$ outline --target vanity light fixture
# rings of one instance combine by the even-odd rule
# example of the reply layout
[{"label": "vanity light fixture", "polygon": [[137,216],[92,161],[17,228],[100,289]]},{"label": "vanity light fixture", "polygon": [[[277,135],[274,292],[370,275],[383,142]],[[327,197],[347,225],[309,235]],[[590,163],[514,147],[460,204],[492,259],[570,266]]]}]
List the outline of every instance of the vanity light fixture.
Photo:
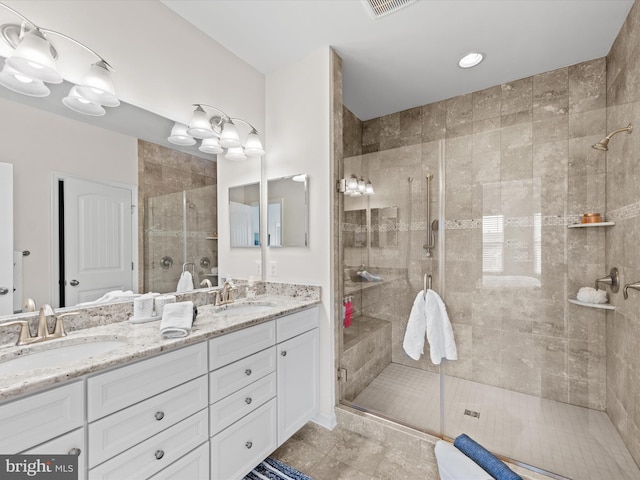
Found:
[{"label": "vanity light fixture", "polygon": [[476,66],[484,60],[486,54],[479,52],[470,52],[461,57],[458,62],[458,66],[464,69],[471,68]]},{"label": "vanity light fixture", "polygon": [[45,83],[59,84],[63,82],[63,77],[56,67],[57,51],[49,40],[50,36],[59,37],[86,50],[96,57],[97,61],[90,67],[89,71],[78,85],[73,86],[68,96],[63,99],[64,105],[79,113],[95,116],[105,115],[103,106],[116,107],[120,104],[111,79],[112,66],[93,50],[80,42],[62,33],[38,26],[12,8],[0,2],[0,6],[14,14],[21,20],[20,24],[4,24],[0,26],[0,36],[5,43],[15,50],[6,60],[0,76],[0,85],[21,94],[38,97],[46,97],[50,92]]},{"label": "vanity light fixture", "polygon": [[[266,154],[258,135],[258,131],[250,123],[238,118],[232,118],[218,108],[205,104],[193,104],[195,108],[189,126],[176,122],[167,141],[182,146],[196,145],[196,139],[202,140],[198,148],[203,153],[220,154],[226,151],[225,158],[234,161],[244,160],[249,156],[261,156]],[[246,125],[251,129],[243,147],[236,123],[241,123]],[[209,115],[205,109],[211,109],[215,111],[214,115]]]},{"label": "vanity light fixture", "polygon": [[348,196],[355,197],[365,195],[373,195],[375,192],[372,183],[368,178],[366,182],[363,177],[359,177],[353,174],[349,178],[345,178],[338,181],[338,186],[337,188],[338,192],[343,193]]}]

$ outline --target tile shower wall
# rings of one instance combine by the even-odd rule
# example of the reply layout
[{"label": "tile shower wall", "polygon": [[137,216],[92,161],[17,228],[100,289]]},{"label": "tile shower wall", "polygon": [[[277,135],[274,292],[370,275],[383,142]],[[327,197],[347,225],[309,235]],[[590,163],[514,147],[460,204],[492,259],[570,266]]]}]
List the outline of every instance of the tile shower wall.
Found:
[{"label": "tile shower wall", "polygon": [[[632,8],[607,58],[607,131],[611,131],[632,124],[635,130],[630,134],[619,134],[611,140],[606,156],[607,166],[607,218],[616,222],[616,226],[606,231],[607,267],[619,267],[622,285],[640,281],[640,175],[638,167],[640,152],[640,64],[640,6],[637,1]],[[640,465],[640,292],[629,290],[629,298],[625,302],[621,291],[611,299],[617,310],[607,314],[607,381],[606,400],[607,412],[624,440],[636,462]]]},{"label": "tile shower wall", "polygon": [[[141,248],[139,255],[144,267],[140,269],[140,291],[174,291],[182,271],[183,257],[183,191],[187,191],[187,217],[188,223],[187,252],[194,252],[193,259],[188,259],[195,262],[199,281],[217,264],[217,241],[208,239],[217,235],[217,170],[215,162],[140,140],[138,144],[139,168],[139,216],[140,220],[139,241]],[[160,261],[165,255],[173,258],[173,265],[167,269],[160,268]],[[200,265],[200,260],[206,257],[210,262],[210,267],[205,268]]]},{"label": "tile shower wall", "polygon": [[[344,159],[344,172],[369,176],[377,192],[373,197],[345,198],[344,211],[398,206],[398,244],[391,248],[344,248],[345,267],[364,264],[371,270],[407,266],[390,286],[383,287],[388,298],[373,311],[362,304],[363,313],[392,322],[392,361],[435,371],[426,353],[419,362],[411,361],[402,350],[402,340],[411,304],[426,272],[434,276],[434,289],[443,293],[456,336],[459,360],[448,365],[447,374],[543,397],[601,410],[605,409],[605,312],[567,303],[581,286],[592,286],[596,278],[606,275],[604,229],[566,229],[585,212],[605,212],[605,157],[589,147],[606,134],[606,89],[605,58],[545,73],[429,105],[362,122],[362,152],[345,147],[353,155]],[[443,203],[445,215],[440,224],[445,243],[444,252],[435,249],[431,258],[422,247],[426,240],[425,203],[426,174],[432,173],[432,219]],[[444,285],[438,284],[438,258],[444,254]],[[444,180],[444,195],[439,195],[438,186]]]}]

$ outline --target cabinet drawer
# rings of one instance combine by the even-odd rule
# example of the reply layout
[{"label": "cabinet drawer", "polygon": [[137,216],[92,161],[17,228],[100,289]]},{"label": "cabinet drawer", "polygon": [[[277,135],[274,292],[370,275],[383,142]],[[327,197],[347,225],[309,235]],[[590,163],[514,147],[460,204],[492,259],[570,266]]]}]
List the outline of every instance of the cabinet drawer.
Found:
[{"label": "cabinet drawer", "polygon": [[273,451],[276,447],[276,399],[274,398],[250,414],[215,436],[211,440],[211,480],[232,480],[241,478]]},{"label": "cabinet drawer", "polygon": [[319,307],[314,307],[309,309],[298,312],[276,319],[276,331],[277,343],[281,342],[317,327],[319,322]]},{"label": "cabinet drawer", "polygon": [[214,403],[230,394],[239,390],[270,373],[275,371],[276,362],[275,357],[275,346],[272,347],[214,371],[209,374],[210,378],[210,402]]},{"label": "cabinet drawer", "polygon": [[205,409],[166,430],[89,471],[89,480],[136,480],[147,478],[163,469],[182,457],[190,451],[207,440],[208,436],[208,420],[207,410]]},{"label": "cabinet drawer", "polygon": [[78,480],[84,480],[86,477],[86,470],[85,466],[86,450],[84,444],[84,428],[77,429],[38,446],[20,453],[31,455],[54,455],[58,454],[65,455],[79,452],[78,459]]},{"label": "cabinet drawer", "polygon": [[217,402],[210,407],[210,432],[212,436],[251,412],[269,400],[276,396],[276,373],[274,372],[231,395],[230,395]]},{"label": "cabinet drawer", "polygon": [[215,338],[209,341],[209,350],[210,354],[209,363],[209,369],[214,370],[228,364],[271,346],[275,344],[275,321],[268,322]]},{"label": "cabinet drawer", "polygon": [[208,386],[207,375],[198,378],[97,421],[89,425],[89,468],[93,467],[150,437],[204,408],[208,405]]},{"label": "cabinet drawer", "polygon": [[82,382],[77,382],[8,403],[0,406],[0,452],[7,454],[17,453],[45,442],[74,429],[82,426],[84,414],[83,387]]},{"label": "cabinet drawer", "polygon": [[90,422],[157,394],[202,375],[207,372],[207,347],[205,342],[165,354],[89,378],[87,382],[88,390],[88,418]]},{"label": "cabinet drawer", "polygon": [[183,457],[160,472],[150,478],[150,480],[209,480],[209,443],[204,443],[193,451]]}]

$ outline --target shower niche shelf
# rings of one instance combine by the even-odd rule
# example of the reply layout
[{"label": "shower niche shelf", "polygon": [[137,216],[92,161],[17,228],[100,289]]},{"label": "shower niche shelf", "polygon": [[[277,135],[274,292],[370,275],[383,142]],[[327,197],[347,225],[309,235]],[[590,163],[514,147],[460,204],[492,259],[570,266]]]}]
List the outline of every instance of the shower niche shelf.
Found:
[{"label": "shower niche shelf", "polygon": [[616,222],[600,222],[598,223],[580,223],[568,225],[567,228],[582,228],[597,227],[601,227],[614,226]]},{"label": "shower niche shelf", "polygon": [[600,304],[595,304],[583,302],[574,298],[569,298],[568,301],[573,304],[582,306],[590,308],[602,309],[607,310],[615,310],[615,306],[612,305],[608,303]]}]

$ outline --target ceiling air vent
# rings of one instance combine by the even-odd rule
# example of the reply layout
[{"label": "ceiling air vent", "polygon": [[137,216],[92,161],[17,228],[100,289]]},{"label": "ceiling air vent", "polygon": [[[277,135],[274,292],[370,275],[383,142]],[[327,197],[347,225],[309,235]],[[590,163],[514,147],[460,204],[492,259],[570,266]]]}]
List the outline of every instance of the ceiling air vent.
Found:
[{"label": "ceiling air vent", "polygon": [[362,0],[365,8],[372,17],[373,18],[379,18],[395,12],[407,6],[416,2],[418,0]]}]

